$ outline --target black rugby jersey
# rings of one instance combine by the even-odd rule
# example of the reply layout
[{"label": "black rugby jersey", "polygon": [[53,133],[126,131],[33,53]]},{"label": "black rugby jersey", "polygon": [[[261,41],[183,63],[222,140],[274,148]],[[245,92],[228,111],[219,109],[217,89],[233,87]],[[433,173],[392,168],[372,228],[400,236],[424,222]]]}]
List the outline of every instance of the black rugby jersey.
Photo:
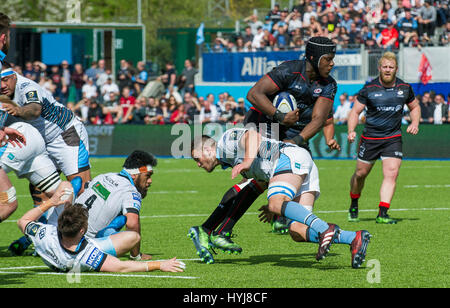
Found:
[{"label": "black rugby jersey", "polygon": [[[331,76],[310,82],[310,81],[306,73],[306,60],[293,60],[289,61],[285,61],[268,73],[267,75],[274,83],[278,88],[279,91],[268,97],[271,102],[280,92],[289,92],[296,100],[299,111],[299,121],[289,130],[295,130],[297,135],[311,121],[313,108],[318,98],[323,97],[334,102],[337,89],[337,83]],[[329,118],[333,116],[332,110],[330,110]]]},{"label": "black rugby jersey", "polygon": [[366,106],[366,121],[362,137],[371,138],[387,138],[401,135],[401,123],[404,105],[412,102],[416,98],[411,86],[400,79],[396,77],[395,85],[391,88],[385,88],[380,82],[379,78],[377,78],[364,86],[359,92],[357,96],[358,101]]}]

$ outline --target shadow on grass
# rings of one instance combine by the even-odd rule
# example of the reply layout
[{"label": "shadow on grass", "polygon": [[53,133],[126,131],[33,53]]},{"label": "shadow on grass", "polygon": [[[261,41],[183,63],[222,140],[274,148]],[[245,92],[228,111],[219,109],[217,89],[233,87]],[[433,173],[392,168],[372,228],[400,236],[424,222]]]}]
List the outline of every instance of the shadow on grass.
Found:
[{"label": "shadow on grass", "polygon": [[[417,221],[421,219],[419,218],[404,218],[390,217],[394,219],[399,223],[403,221]],[[370,221],[374,222],[375,225],[375,218],[360,218],[360,222],[370,222]],[[382,224],[378,224],[376,225],[380,225]],[[356,222],[355,225],[357,224]]]},{"label": "shadow on grass", "polygon": [[[319,270],[330,270],[334,269],[339,270],[348,267],[344,265],[340,266],[332,265],[327,265],[326,263],[328,259],[338,255],[330,252],[325,259],[320,261],[321,262],[315,260],[315,254],[308,253],[302,254],[276,254],[266,255],[250,256],[247,258],[243,258],[238,255],[237,258],[227,259],[221,259],[220,254],[214,256],[215,260],[215,264],[222,264],[245,265],[257,265],[266,263],[272,266],[275,266],[291,268],[315,268]],[[197,262],[202,263],[201,260]]]}]

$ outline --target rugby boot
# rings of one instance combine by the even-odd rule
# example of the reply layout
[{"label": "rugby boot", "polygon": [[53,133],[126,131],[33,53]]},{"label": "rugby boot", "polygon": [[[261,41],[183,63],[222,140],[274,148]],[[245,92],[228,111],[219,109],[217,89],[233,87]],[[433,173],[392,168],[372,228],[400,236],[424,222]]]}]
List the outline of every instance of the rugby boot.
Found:
[{"label": "rugby boot", "polygon": [[381,224],[397,224],[397,220],[394,219],[389,217],[390,216],[386,214],[384,215],[378,215],[376,218],[376,223]]},{"label": "rugby boot", "polygon": [[332,244],[335,240],[339,234],[340,230],[339,226],[335,224],[328,224],[329,228],[322,233],[319,233],[319,246],[318,251],[316,256],[316,260],[318,261],[324,258],[329,251]]},{"label": "rugby boot", "polygon": [[281,216],[277,216],[275,214],[271,222],[272,232],[272,233],[281,234],[287,234],[289,230],[289,224],[291,220]]},{"label": "rugby boot", "polygon": [[211,235],[210,240],[214,248],[218,248],[225,252],[230,253],[239,254],[242,252],[242,248],[237,244],[231,240],[232,236],[231,233],[228,232],[226,233],[214,235]]},{"label": "rugby boot", "polygon": [[352,242],[350,246],[352,266],[354,268],[359,268],[364,261],[365,261],[365,257],[367,250],[368,245],[370,241],[371,236],[372,236],[368,231],[364,230],[361,230],[356,232],[356,236],[354,240]]},{"label": "rugby boot", "polygon": [[189,229],[187,236],[192,239],[193,242],[198,256],[200,257],[201,261],[207,264],[211,264],[215,262],[213,256],[209,250],[210,246],[209,235],[205,232],[201,226],[194,226]]},{"label": "rugby boot", "polygon": [[15,256],[22,256],[26,250],[32,243],[32,242],[28,240],[25,236],[24,236],[13,242],[9,245],[8,249],[14,257]]},{"label": "rugby boot", "polygon": [[356,207],[351,207],[349,208],[348,217],[348,221],[351,222],[359,222],[360,220],[358,216],[358,208]]}]

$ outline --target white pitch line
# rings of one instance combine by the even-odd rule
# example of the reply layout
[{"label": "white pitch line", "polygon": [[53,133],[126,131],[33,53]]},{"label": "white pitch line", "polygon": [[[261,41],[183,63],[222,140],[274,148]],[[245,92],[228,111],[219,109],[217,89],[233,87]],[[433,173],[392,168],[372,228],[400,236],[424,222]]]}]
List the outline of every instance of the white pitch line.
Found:
[{"label": "white pitch line", "polygon": [[436,188],[450,188],[450,184],[439,184],[435,185],[404,185],[404,188]]},{"label": "white pitch line", "polygon": [[[193,217],[207,217],[211,214],[179,214],[177,215],[160,215],[144,216],[140,216],[141,219],[168,218],[172,218]],[[450,210],[450,208],[442,207],[440,208],[419,208],[399,209],[391,208],[390,211],[434,211],[432,210],[441,211],[445,211]],[[314,213],[324,213],[328,214],[339,213],[347,213],[349,210],[335,210],[331,211],[314,211]],[[360,209],[359,212],[378,212],[378,209]],[[243,215],[259,215],[261,212],[248,212]],[[1,223],[13,223],[17,222],[17,220],[6,220]]]},{"label": "white pitch line", "polygon": [[[81,273],[78,275],[83,276],[87,276],[102,277],[106,276],[113,277],[121,277],[144,278],[161,278],[184,279],[197,279],[200,277],[182,276],[177,276],[155,275],[151,275],[145,274],[139,275],[127,274],[123,274],[101,273]],[[41,275],[66,275],[69,273],[47,272],[37,272],[31,274]],[[30,274],[29,272],[18,272],[0,271],[0,274]]]}]

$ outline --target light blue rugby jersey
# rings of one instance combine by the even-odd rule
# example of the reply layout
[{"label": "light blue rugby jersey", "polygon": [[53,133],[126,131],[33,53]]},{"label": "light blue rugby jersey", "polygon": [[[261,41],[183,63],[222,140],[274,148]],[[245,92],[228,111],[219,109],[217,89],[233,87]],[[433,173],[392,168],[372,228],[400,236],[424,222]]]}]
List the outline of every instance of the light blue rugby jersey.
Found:
[{"label": "light blue rugby jersey", "polygon": [[[281,149],[286,147],[295,146],[276,140],[262,137],[257,156],[254,160],[249,170],[242,175],[247,178],[253,178],[260,181],[268,182],[272,175],[279,158]],[[241,139],[248,130],[243,128],[233,128],[226,131],[221,137],[217,143],[216,150],[216,156],[223,168],[233,167],[243,162],[245,150],[241,145]]]}]

